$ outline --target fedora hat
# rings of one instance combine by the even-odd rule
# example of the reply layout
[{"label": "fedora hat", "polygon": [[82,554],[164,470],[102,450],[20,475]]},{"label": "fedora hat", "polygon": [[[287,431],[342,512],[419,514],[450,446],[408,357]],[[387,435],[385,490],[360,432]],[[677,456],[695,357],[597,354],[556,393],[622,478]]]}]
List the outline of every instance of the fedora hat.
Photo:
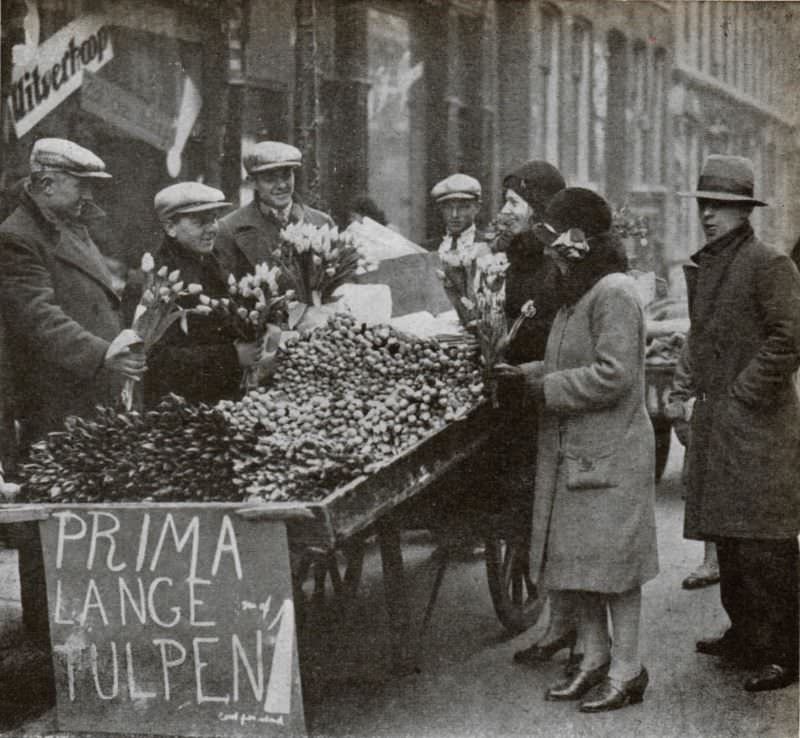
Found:
[{"label": "fedora hat", "polygon": [[690,192],[679,192],[678,196],[721,201],[736,202],[760,207],[767,206],[767,203],[754,198],[754,175],[752,162],[748,158],[736,156],[720,155],[709,155],[706,159],[698,181],[697,190]]}]

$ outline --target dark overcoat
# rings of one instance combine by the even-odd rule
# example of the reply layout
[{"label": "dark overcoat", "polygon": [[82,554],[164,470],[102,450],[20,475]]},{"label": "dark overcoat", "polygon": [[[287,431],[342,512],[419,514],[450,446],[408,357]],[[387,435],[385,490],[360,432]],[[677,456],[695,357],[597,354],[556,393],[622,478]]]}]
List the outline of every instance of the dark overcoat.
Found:
[{"label": "dark overcoat", "polygon": [[[151,406],[167,393],[179,394],[191,402],[215,403],[222,399],[233,399],[238,396],[242,373],[234,343],[238,339],[228,324],[213,315],[190,315],[187,322],[188,332],[182,331],[179,321],[172,324],[160,341],[151,350],[144,382],[144,398],[146,406]],[[202,284],[204,294],[211,298],[227,297],[226,277],[214,253],[200,256],[182,247],[173,239],[166,237],[154,258],[156,267],[166,266],[170,271],[178,269],[184,284]],[[179,299],[180,305],[186,309],[197,306],[198,297],[189,295]]]},{"label": "dark overcoat", "polygon": [[114,288],[112,277],[96,247],[80,242],[87,234],[76,235],[72,230],[47,218],[26,191],[17,209],[0,225],[0,309],[7,325],[9,350],[14,357],[18,418],[21,422],[23,446],[61,428],[67,415],[89,416],[97,404],[113,404],[119,398],[123,383],[122,376],[102,368],[109,343],[121,332],[120,299]]},{"label": "dark overcoat", "polygon": [[[280,245],[280,233],[282,226],[276,217],[260,205],[257,198],[250,203],[230,213],[219,221],[219,229],[215,244],[215,250],[224,269],[239,279],[246,274],[253,273],[255,265],[265,262],[271,265],[273,261],[272,252]],[[325,225],[334,226],[333,220],[326,214],[295,200],[292,206],[289,220],[294,223],[306,222],[318,227]]]},{"label": "dark overcoat", "polygon": [[782,539],[795,537],[800,529],[797,470],[800,448],[800,404],[792,375],[800,364],[800,275],[787,255],[758,241],[748,223],[726,238],[716,240],[693,256],[694,265],[687,268],[691,322],[688,346],[697,399],[692,419],[684,536],[699,539],[725,537],[752,539]]},{"label": "dark overcoat", "polygon": [[643,584],[658,573],[654,503],[654,433],[646,408],[644,367],[645,333],[643,312],[633,280],[622,273],[604,275],[573,305],[561,307],[550,331],[544,363],[544,405],[540,413],[539,442],[530,554],[532,579],[546,588],[620,593]]}]

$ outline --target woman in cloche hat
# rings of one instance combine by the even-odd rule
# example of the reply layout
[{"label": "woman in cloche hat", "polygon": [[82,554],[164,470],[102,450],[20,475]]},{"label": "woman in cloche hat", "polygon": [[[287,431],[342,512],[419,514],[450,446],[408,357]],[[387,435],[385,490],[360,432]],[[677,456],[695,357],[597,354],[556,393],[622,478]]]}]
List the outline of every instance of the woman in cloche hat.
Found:
[{"label": "woman in cloche hat", "polygon": [[[644,318],[634,281],[625,274],[627,262],[612,233],[611,211],[603,197],[583,188],[566,188],[553,197],[536,232],[558,269],[557,284],[563,303],[553,322],[543,361],[496,367],[499,376],[515,377],[524,383],[528,397],[539,404],[538,452],[531,543],[531,577],[537,585],[555,593],[578,613],[578,636],[585,650],[580,665],[547,691],[546,700],[582,700],[581,712],[608,711],[642,700],[649,678],[639,659],[639,628],[642,584],[656,576],[658,570],[654,505],[654,438],[644,399]],[[613,627],[613,641],[608,630],[609,611]]]}]

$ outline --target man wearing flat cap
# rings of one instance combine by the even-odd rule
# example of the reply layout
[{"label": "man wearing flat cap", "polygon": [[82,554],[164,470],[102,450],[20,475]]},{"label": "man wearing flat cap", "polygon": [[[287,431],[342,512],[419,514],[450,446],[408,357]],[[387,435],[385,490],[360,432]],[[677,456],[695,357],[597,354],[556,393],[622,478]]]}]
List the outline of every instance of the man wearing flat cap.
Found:
[{"label": "man wearing flat cap", "polygon": [[[110,178],[101,159],[83,147],[65,139],[47,138],[35,142],[30,156],[30,174],[20,198],[20,204],[0,226],[0,311],[7,322],[9,347],[15,362],[16,413],[21,426],[21,452],[51,431],[58,431],[67,415],[88,416],[97,404],[113,404],[119,397],[126,376],[139,380],[145,371],[144,357],[131,348],[139,339],[131,330],[122,330],[119,295],[115,291],[113,278],[83,221],[97,209],[92,197],[92,184]],[[46,610],[42,592],[28,592],[31,581],[26,571],[22,571],[22,593],[24,617],[28,626],[46,634]],[[38,541],[20,550],[20,568],[26,569],[30,555],[42,562]],[[43,616],[43,623],[30,620],[33,615]]]},{"label": "man wearing flat cap", "polygon": [[446,252],[464,253],[472,249],[473,244],[485,242],[485,237],[477,230],[476,219],[480,211],[482,190],[478,180],[462,173],[456,173],[438,182],[431,190],[431,196],[437,206],[445,226],[445,235],[440,239],[434,239],[425,244],[429,251],[438,250],[440,255]]},{"label": "man wearing flat cap", "polygon": [[714,155],[706,159],[696,191],[680,195],[697,199],[699,217],[707,240],[686,269],[691,325],[688,341],[688,358],[696,394],[688,453],[688,488],[684,536],[717,543],[721,600],[731,624],[722,637],[698,640],[696,650],[755,670],[743,685],[748,692],[782,688],[798,679],[798,533],[800,526],[796,473],[800,449],[800,403],[792,378],[800,363],[800,275],[788,255],[757,240],[749,221],[753,208],[767,205],[754,197],[752,163],[742,157]]},{"label": "man wearing flat cap", "polygon": [[273,141],[264,141],[253,146],[243,157],[244,168],[255,189],[253,201],[221,219],[217,239],[217,248],[226,269],[238,278],[253,271],[256,265],[263,262],[271,264],[273,251],[278,247],[280,230],[290,223],[307,222],[315,226],[327,225],[333,227],[333,220],[326,214],[303,203],[295,192],[295,171],[302,166],[302,155],[298,149],[285,143]]},{"label": "man wearing flat cap", "polygon": [[[148,361],[148,371],[144,384],[145,406],[152,406],[170,392],[179,393],[191,402],[215,403],[221,399],[232,399],[239,394],[242,371],[258,363],[263,358],[260,343],[241,341],[227,323],[214,314],[188,316],[188,331],[184,332],[177,323],[173,324],[152,351]],[[179,270],[184,284],[201,284],[206,297],[219,299],[228,296],[226,276],[218,260],[215,245],[218,228],[218,218],[230,205],[221,191],[197,182],[183,182],[166,187],[157,193],[154,200],[155,210],[165,233],[160,249],[154,256],[156,270],[166,265],[168,271]],[[181,307],[195,308],[200,296],[189,295],[180,299]]]}]

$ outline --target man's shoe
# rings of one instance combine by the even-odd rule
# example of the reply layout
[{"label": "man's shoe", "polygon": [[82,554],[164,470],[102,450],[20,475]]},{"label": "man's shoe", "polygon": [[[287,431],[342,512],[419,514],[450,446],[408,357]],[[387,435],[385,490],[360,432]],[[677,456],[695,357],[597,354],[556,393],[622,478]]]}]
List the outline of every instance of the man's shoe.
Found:
[{"label": "man's shoe", "polygon": [[735,647],[731,639],[724,635],[723,636],[714,638],[703,639],[696,641],[696,651],[702,654],[726,658],[734,656],[735,652]]},{"label": "man's shoe", "polygon": [[761,668],[759,672],[745,681],[744,686],[745,691],[756,692],[773,690],[783,688],[797,681],[798,681],[798,669],[774,664],[768,664]]},{"label": "man's shoe", "polygon": [[702,566],[690,574],[683,580],[682,585],[683,589],[691,590],[710,586],[719,583],[720,579],[719,570]]}]

